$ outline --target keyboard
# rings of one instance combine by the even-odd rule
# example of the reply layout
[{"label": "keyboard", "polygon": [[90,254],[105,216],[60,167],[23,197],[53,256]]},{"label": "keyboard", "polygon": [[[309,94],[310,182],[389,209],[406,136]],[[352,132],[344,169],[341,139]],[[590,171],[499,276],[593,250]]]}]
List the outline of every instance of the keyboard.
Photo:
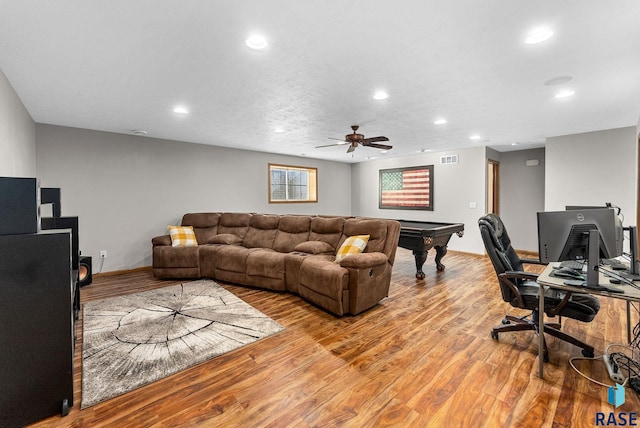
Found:
[{"label": "keyboard", "polygon": [[581,271],[584,265],[584,261],[571,260],[567,260],[565,261],[561,261],[559,267],[562,268],[570,268],[579,271]]}]

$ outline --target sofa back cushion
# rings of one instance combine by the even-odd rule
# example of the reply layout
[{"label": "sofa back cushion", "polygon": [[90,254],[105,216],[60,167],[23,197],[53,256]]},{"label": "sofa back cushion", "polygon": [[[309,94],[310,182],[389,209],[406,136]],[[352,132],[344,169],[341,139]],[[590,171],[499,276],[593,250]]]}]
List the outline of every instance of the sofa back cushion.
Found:
[{"label": "sofa back cushion", "polygon": [[385,220],[371,219],[352,218],[346,220],[344,226],[344,232],[340,240],[340,246],[347,238],[347,237],[359,235],[369,235],[369,239],[364,250],[365,253],[374,252],[384,252],[387,235],[387,224]]},{"label": "sofa back cushion", "polygon": [[217,234],[233,234],[243,239],[245,237],[252,215],[247,213],[221,213],[219,221]]},{"label": "sofa back cushion", "polygon": [[273,248],[274,241],[277,233],[280,216],[276,215],[271,215],[255,214],[251,216],[249,227],[243,241],[243,246],[250,248]]},{"label": "sofa back cushion", "polygon": [[341,237],[342,237],[343,229],[345,222],[345,218],[341,217],[313,217],[311,220],[311,230],[309,236],[309,241],[322,241],[327,243],[331,246],[333,251],[336,251]]},{"label": "sofa back cushion", "polygon": [[273,249],[279,252],[291,252],[299,243],[307,241],[309,236],[310,230],[311,217],[306,216],[284,215],[286,216],[281,216],[273,247]]},{"label": "sofa back cushion", "polygon": [[218,232],[218,226],[220,215],[219,213],[186,213],[182,219],[182,226],[192,226],[198,243],[201,244],[206,244],[211,237],[215,236]]}]

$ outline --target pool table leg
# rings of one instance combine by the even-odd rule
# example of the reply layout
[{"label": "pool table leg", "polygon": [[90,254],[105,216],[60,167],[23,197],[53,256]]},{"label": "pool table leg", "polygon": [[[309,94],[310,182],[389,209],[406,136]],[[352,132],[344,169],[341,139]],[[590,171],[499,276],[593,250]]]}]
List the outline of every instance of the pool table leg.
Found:
[{"label": "pool table leg", "polygon": [[413,253],[415,260],[417,272],[416,273],[416,278],[420,280],[424,279],[426,275],[423,273],[422,268],[427,258],[427,251],[423,251],[413,250]]},{"label": "pool table leg", "polygon": [[437,271],[444,271],[445,267],[446,266],[441,263],[441,259],[446,255],[447,251],[447,246],[445,245],[443,246],[435,246],[436,254],[435,258],[435,262],[437,267]]}]

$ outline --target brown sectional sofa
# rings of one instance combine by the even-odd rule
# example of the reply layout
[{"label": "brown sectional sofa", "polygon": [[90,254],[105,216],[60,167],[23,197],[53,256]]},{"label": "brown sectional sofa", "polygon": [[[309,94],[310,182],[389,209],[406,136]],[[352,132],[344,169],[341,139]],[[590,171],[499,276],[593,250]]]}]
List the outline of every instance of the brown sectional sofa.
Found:
[{"label": "brown sectional sofa", "polygon": [[[159,278],[198,278],[207,277],[233,283],[277,291],[284,291],[294,293],[336,315],[357,314],[374,306],[388,295],[392,270],[400,232],[399,221],[358,217],[343,217],[233,213],[188,213],[183,216],[182,225],[193,227],[198,243],[196,247],[172,247],[170,235],[153,237],[153,275]],[[371,235],[363,253],[350,255],[337,264],[334,260],[337,250],[347,237],[356,235]]]}]

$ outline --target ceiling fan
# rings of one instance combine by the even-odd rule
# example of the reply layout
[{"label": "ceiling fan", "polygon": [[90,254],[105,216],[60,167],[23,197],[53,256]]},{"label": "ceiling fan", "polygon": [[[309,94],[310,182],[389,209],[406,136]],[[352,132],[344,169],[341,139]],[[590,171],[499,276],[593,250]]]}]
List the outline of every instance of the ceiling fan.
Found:
[{"label": "ceiling fan", "polygon": [[345,144],[350,144],[347,153],[351,153],[357,148],[359,143],[363,146],[381,149],[384,150],[388,150],[393,149],[391,145],[378,144],[376,142],[389,141],[388,137],[381,136],[369,138],[364,138],[364,134],[358,134],[359,125],[352,125],[353,134],[346,134],[344,140],[328,137],[331,139],[335,139],[341,141],[338,143],[328,145],[316,146],[318,148],[328,147]]}]

